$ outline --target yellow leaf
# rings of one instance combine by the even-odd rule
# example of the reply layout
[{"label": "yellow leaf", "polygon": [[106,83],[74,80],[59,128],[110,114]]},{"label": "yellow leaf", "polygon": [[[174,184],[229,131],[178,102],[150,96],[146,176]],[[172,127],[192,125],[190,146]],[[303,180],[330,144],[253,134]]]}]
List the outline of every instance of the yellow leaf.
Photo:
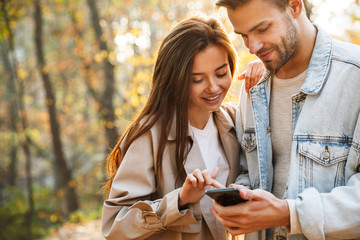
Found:
[{"label": "yellow leaf", "polygon": [[28,72],[24,69],[18,69],[17,74],[20,79],[26,79],[28,76]]},{"label": "yellow leaf", "polygon": [[104,50],[101,51],[101,56],[103,59],[107,57],[108,56],[108,52]]},{"label": "yellow leaf", "polygon": [[114,29],[113,31],[113,35],[114,37],[117,36],[117,35],[119,31],[118,29]]},{"label": "yellow leaf", "polygon": [[69,180],[68,186],[73,187],[73,188],[76,187],[76,181],[75,180],[71,180],[70,182]]},{"label": "yellow leaf", "polygon": [[51,11],[51,9],[49,7],[45,6],[42,8],[42,12],[45,14],[52,12]]},{"label": "yellow leaf", "polygon": [[117,116],[121,116],[122,112],[122,109],[120,108],[116,108],[115,111],[115,115]]},{"label": "yellow leaf", "polygon": [[50,217],[50,221],[54,223],[57,222],[58,218],[55,214],[52,214]]},{"label": "yellow leaf", "polygon": [[108,129],[112,129],[114,126],[113,122],[109,121],[107,121],[106,124],[106,128]]},{"label": "yellow leaf", "polygon": [[84,17],[84,13],[81,11],[76,11],[76,12],[75,16],[76,20],[82,20]]},{"label": "yellow leaf", "polygon": [[116,54],[114,52],[110,52],[109,55],[109,59],[112,61],[116,61]]},{"label": "yellow leaf", "polygon": [[138,108],[140,105],[139,99],[136,97],[132,97],[131,100],[131,104],[134,108]]},{"label": "yellow leaf", "polygon": [[97,62],[101,62],[103,59],[100,53],[98,53],[94,56],[94,60]]},{"label": "yellow leaf", "polygon": [[49,73],[49,68],[46,66],[45,66],[41,69],[42,71],[42,73],[47,74]]},{"label": "yellow leaf", "polygon": [[126,91],[124,95],[125,100],[126,99],[130,97],[131,96],[131,92],[130,91]]},{"label": "yellow leaf", "polygon": [[136,37],[137,39],[140,35],[140,31],[141,32],[139,28],[134,28],[132,29],[131,29],[130,33]]}]

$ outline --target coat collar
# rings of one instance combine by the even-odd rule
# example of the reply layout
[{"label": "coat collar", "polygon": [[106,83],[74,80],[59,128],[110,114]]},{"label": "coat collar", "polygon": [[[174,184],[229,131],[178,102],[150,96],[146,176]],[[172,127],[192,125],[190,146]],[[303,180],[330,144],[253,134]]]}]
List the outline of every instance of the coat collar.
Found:
[{"label": "coat collar", "polygon": [[[221,106],[218,110],[213,113],[213,115],[215,122],[216,126],[218,126],[219,133],[223,133],[228,132],[235,128],[235,126],[231,118]],[[168,141],[175,141],[176,137],[176,116],[174,116],[168,137]],[[189,131],[188,136],[192,137],[193,138],[191,131]]]}]

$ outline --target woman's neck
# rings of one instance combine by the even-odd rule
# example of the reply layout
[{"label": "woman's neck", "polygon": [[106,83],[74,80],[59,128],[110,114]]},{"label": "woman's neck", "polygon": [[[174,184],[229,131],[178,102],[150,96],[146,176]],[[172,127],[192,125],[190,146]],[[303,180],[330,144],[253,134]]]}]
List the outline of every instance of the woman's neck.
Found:
[{"label": "woman's neck", "polygon": [[213,113],[209,112],[206,114],[201,114],[193,115],[189,114],[189,121],[190,125],[196,128],[200,129],[204,129],[208,121],[210,116]]}]

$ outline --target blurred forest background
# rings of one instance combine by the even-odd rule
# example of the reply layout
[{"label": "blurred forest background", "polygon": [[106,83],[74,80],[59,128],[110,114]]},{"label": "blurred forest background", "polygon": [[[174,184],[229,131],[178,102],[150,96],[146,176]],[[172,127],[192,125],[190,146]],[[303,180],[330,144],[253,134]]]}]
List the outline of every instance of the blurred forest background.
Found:
[{"label": "blurred forest background", "polygon": [[[36,239],[44,237],[67,222],[76,223],[100,218],[104,196],[101,188],[106,180],[106,157],[122,132],[146,100],[150,87],[151,73],[160,42],[175,24],[186,17],[202,14],[217,16],[223,21],[238,51],[240,58],[238,72],[244,71],[247,62],[255,59],[244,47],[241,39],[233,33],[224,11],[214,12],[214,1],[197,0],[179,1],[141,0],[0,0],[0,239]],[[340,14],[349,19],[349,24],[343,25],[344,33],[336,37],[349,42],[360,44],[360,34],[359,29],[360,17],[358,1],[354,0]],[[305,1],[311,19],[316,18],[331,0]],[[233,89],[229,96],[229,101],[237,101],[237,94],[241,82],[234,81]]]}]

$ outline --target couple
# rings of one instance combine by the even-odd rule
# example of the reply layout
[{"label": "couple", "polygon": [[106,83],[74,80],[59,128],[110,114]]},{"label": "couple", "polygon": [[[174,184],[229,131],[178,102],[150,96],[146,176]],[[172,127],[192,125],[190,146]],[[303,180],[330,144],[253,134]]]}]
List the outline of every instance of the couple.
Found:
[{"label": "couple", "polygon": [[[226,239],[226,230],[233,235],[246,234],[245,239],[360,239],[360,161],[360,47],[334,40],[318,26],[314,26],[307,18],[301,0],[218,0],[216,4],[227,9],[228,16],[236,33],[241,35],[247,48],[261,60],[267,69],[258,83],[249,90],[249,85],[241,90],[239,107],[235,110],[231,104],[222,104],[233,77],[236,65],[236,54],[224,30],[216,20],[195,18],[186,20],[177,25],[165,39],[160,48],[153,75],[151,91],[146,105],[121,138],[107,160],[110,178],[108,183],[109,197],[104,203],[102,228],[105,239]],[[249,201],[233,206],[223,207],[204,195],[204,190],[210,186],[220,187],[235,182],[241,196]]]}]

